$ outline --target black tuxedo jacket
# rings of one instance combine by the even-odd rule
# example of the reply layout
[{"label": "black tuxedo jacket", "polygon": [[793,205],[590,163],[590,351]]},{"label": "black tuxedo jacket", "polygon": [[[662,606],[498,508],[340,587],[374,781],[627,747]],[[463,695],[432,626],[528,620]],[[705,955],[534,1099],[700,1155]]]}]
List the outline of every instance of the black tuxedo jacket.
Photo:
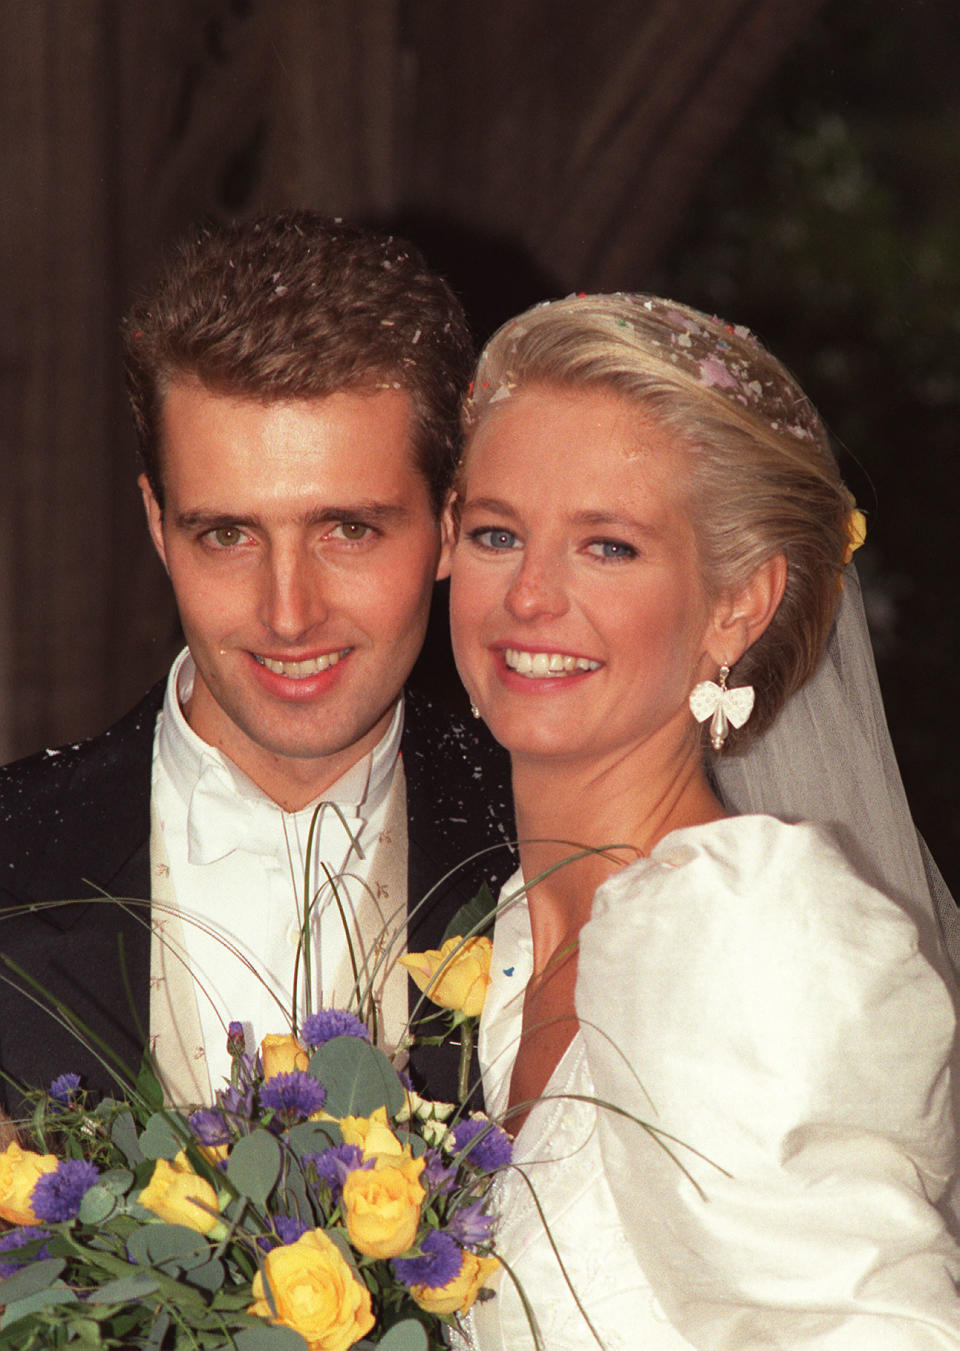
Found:
[{"label": "black tuxedo jacket", "polygon": [[[62,1002],[63,1019],[73,1012],[135,1071],[145,1042],[149,1011],[149,933],[144,906],[133,912],[101,897],[149,899],[150,782],[155,721],[164,696],[162,682],[119,722],[100,736],[70,747],[40,753],[0,769],[0,1069],[0,1099],[16,1110],[20,1098],[8,1079],[43,1088],[60,1072],[80,1072],[87,1086],[107,1091],[114,1080],[98,1061],[49,1010],[21,989],[26,983],[10,964],[14,962]],[[507,843],[514,838],[507,758],[483,730],[441,715],[413,691],[407,691],[402,748],[408,798],[408,902],[411,907],[435,887],[431,901],[412,919],[407,940],[410,951],[436,947],[454,911],[486,881],[495,890],[516,865]],[[451,1099],[455,1090],[454,1053],[450,1047],[415,1049],[411,1073],[429,1095]],[[79,903],[20,916],[3,912],[28,902],[77,899]],[[465,862],[493,845],[481,858]]]}]

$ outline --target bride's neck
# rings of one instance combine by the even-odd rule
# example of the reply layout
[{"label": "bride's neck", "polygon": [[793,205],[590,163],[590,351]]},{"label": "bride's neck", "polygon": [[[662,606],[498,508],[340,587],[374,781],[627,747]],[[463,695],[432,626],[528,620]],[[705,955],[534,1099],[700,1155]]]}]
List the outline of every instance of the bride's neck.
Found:
[{"label": "bride's neck", "polygon": [[[582,761],[515,757],[513,764],[513,782],[522,867],[528,885],[550,869],[550,875],[531,889],[530,898],[536,940],[538,920],[554,938],[544,940],[547,948],[577,934],[588,917],[595,889],[607,876],[635,858],[647,854],[670,831],[720,818],[724,813],[707,780],[698,744],[692,740],[677,748],[644,747],[625,754]],[[574,862],[566,862],[583,849],[601,851]]]}]

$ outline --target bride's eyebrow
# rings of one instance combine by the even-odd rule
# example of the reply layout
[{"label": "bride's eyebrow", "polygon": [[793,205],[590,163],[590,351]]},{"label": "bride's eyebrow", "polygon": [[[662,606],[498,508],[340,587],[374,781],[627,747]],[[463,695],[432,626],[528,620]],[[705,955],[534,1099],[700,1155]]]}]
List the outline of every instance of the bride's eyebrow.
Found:
[{"label": "bride's eyebrow", "polygon": [[574,513],[570,520],[573,524],[583,528],[594,529],[627,529],[650,538],[659,538],[663,533],[662,529],[652,523],[624,513],[584,510]]},{"label": "bride's eyebrow", "polygon": [[513,517],[517,515],[516,510],[505,500],[492,497],[481,497],[479,498],[470,498],[463,502],[462,507],[463,512],[469,511],[501,516],[506,515]]}]

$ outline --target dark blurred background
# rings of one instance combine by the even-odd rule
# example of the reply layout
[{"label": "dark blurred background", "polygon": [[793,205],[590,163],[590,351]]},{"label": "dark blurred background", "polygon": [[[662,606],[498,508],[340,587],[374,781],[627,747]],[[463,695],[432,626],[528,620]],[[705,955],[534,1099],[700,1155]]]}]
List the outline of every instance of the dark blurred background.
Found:
[{"label": "dark blurred background", "polygon": [[[141,522],[134,447],[118,371],[116,321],[164,243],[193,221],[300,204],[409,233],[462,294],[480,340],[502,319],[534,300],[579,289],[654,289],[749,325],[796,371],[831,425],[847,479],[870,518],[869,544],[859,555],[892,731],[915,814],[956,893],[960,878],[952,773],[960,744],[954,502],[960,382],[960,26],[952,0],[489,0],[481,7],[450,0],[164,0],[1,0],[0,97],[3,142],[0,505],[0,761],[101,730],[163,674],[179,642],[173,605]],[[459,697],[434,657],[422,669],[443,698]]]}]

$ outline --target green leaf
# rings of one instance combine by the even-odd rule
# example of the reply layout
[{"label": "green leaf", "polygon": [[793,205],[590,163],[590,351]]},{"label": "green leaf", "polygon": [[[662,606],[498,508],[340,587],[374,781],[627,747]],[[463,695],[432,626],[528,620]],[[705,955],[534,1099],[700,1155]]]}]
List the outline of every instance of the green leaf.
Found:
[{"label": "green leaf", "polygon": [[[277,1325],[266,1324],[262,1326],[245,1329],[235,1334],[230,1345],[238,1351],[303,1351],[308,1345],[305,1339],[291,1329]],[[226,1351],[226,1343],[220,1351]]]},{"label": "green leaf", "polygon": [[200,1289],[213,1293],[221,1289],[224,1283],[226,1274],[223,1263],[217,1259],[212,1259],[185,1272],[184,1279],[189,1284]]},{"label": "green leaf", "polygon": [[354,1115],[366,1117],[379,1107],[385,1106],[390,1114],[398,1112],[405,1101],[405,1093],[398,1075],[382,1051],[355,1037],[336,1037],[319,1048],[311,1059],[309,1069],[328,1089],[324,1109],[335,1117]]},{"label": "green leaf", "polygon": [[146,1267],[174,1262],[187,1269],[198,1266],[209,1259],[210,1245],[204,1237],[188,1227],[174,1224],[156,1223],[143,1226],[132,1233],[126,1243],[131,1260],[138,1265]]},{"label": "green leaf", "polygon": [[155,1112],[149,1119],[140,1137],[139,1146],[145,1158],[173,1160],[190,1138],[189,1130],[181,1118],[173,1112]]},{"label": "green leaf", "polygon": [[483,883],[476,895],[459,908],[444,931],[442,943],[454,937],[468,937],[484,932],[491,924],[495,914],[497,902],[487,883]]},{"label": "green leaf", "polygon": [[84,1193],[78,1213],[81,1223],[97,1225],[107,1219],[117,1206],[117,1197],[110,1188],[96,1183]]},{"label": "green leaf", "polygon": [[248,1136],[243,1137],[236,1143],[231,1151],[227,1166],[227,1176],[242,1194],[258,1205],[263,1205],[275,1186],[279,1176],[282,1160],[280,1147],[276,1137],[264,1130],[257,1130]]},{"label": "green leaf", "polygon": [[113,1168],[101,1173],[96,1185],[105,1187],[116,1196],[123,1196],[130,1190],[134,1182],[134,1175],[129,1169],[119,1168]]},{"label": "green leaf", "polygon": [[378,1344],[379,1351],[428,1351],[429,1345],[427,1334],[423,1325],[415,1319],[405,1319],[388,1330]]},{"label": "green leaf", "polygon": [[136,1272],[130,1275],[107,1282],[93,1290],[89,1296],[88,1303],[98,1304],[123,1303],[140,1300],[153,1293],[158,1289],[158,1281],[148,1272]]},{"label": "green leaf", "polygon": [[151,1326],[145,1345],[145,1351],[159,1351],[170,1325],[170,1314],[162,1308]]},{"label": "green leaf", "polygon": [[66,1262],[60,1258],[48,1258],[32,1262],[20,1270],[0,1281],[0,1306],[7,1305],[50,1287],[64,1269]]},{"label": "green leaf", "polygon": [[128,1111],[124,1111],[117,1116],[111,1127],[111,1140],[124,1156],[132,1168],[136,1168],[143,1160],[144,1156],[140,1147],[137,1136],[136,1128],[132,1114]]},{"label": "green leaf", "polygon": [[[28,1316],[37,1313],[54,1305],[78,1303],[75,1292],[65,1286],[58,1284],[46,1290],[40,1291],[28,1297],[6,1305],[0,1320],[0,1331]],[[1,1344],[11,1345],[6,1339]],[[35,1341],[33,1345],[42,1345]]]},{"label": "green leaf", "polygon": [[163,1090],[154,1068],[153,1058],[149,1051],[145,1049],[141,1062],[135,1086],[135,1092],[147,1108],[156,1111],[162,1110],[163,1105]]},{"label": "green leaf", "polygon": [[300,1161],[296,1157],[288,1157],[285,1164],[282,1189],[286,1204],[285,1209],[290,1213],[306,1217],[314,1213],[313,1200],[308,1192]]},{"label": "green leaf", "polygon": [[311,1153],[320,1153],[331,1146],[343,1143],[342,1131],[336,1122],[321,1122],[305,1121],[291,1128],[287,1135],[288,1144],[298,1158]]}]

